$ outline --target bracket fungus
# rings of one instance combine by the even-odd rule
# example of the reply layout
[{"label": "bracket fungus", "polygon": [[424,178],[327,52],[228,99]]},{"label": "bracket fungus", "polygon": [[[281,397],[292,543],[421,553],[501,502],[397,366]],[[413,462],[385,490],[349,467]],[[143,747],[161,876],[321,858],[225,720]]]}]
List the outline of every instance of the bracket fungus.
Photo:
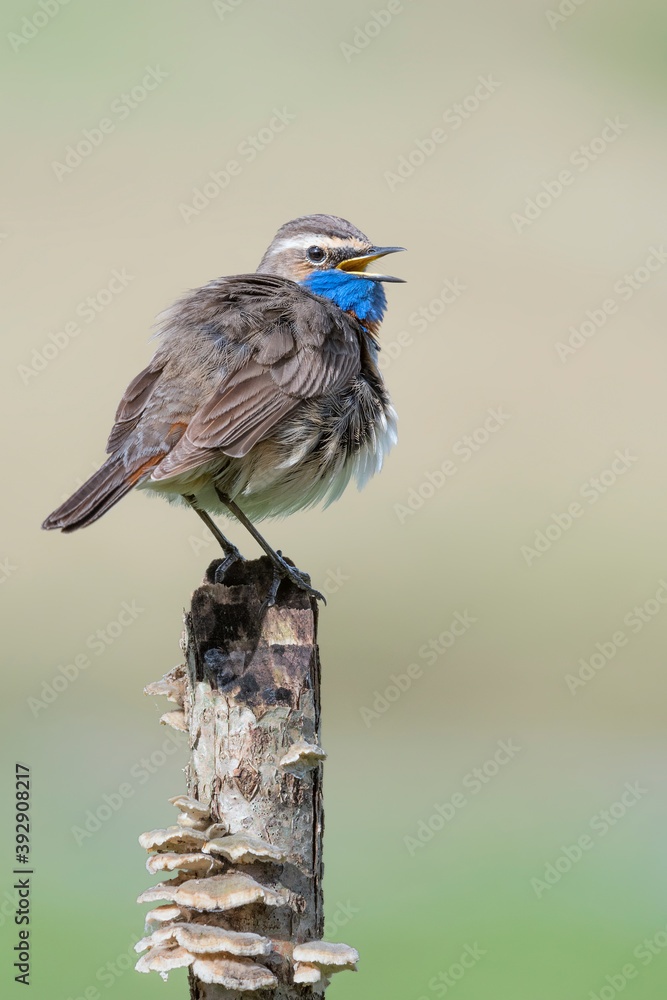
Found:
[{"label": "bracket fungus", "polygon": [[184,710],[179,709],[165,713],[160,717],[160,723],[164,725],[168,725],[179,731],[188,732],[188,725],[186,721]]},{"label": "bracket fungus", "polygon": [[206,831],[211,824],[212,820],[209,806],[187,796],[176,796],[168,800],[180,810],[176,822],[178,826],[197,830]]},{"label": "bracket fungus", "polygon": [[279,762],[279,766],[284,770],[298,777],[302,778],[311,770],[318,766],[320,762],[326,759],[326,753],[319,745],[310,743],[302,739],[298,739],[282,757]]},{"label": "bracket fungus", "polygon": [[140,958],[135,966],[136,971],[146,973],[157,971],[166,981],[168,972],[181,967],[186,967],[192,964],[194,957],[186,949],[179,947],[174,948],[162,945],[153,948]]},{"label": "bracket fungus", "polygon": [[152,948],[138,960],[135,966],[136,971],[146,973],[156,970],[166,981],[169,972],[177,968],[191,966],[194,974],[203,982],[222,985],[231,990],[250,991],[277,985],[278,980],[272,971],[265,966],[254,963],[251,959],[222,953],[213,953],[202,956],[194,955],[184,948],[161,945]]},{"label": "bracket fungus", "polygon": [[150,855],[146,862],[146,868],[152,875],[159,872],[180,870],[205,874],[212,873],[221,869],[221,862],[207,854],[199,853],[188,853],[163,852]]},{"label": "bracket fungus", "polygon": [[256,933],[235,931],[212,925],[189,923],[176,923],[159,928],[150,935],[142,939],[135,947],[136,952],[166,944],[177,945],[184,948],[193,954],[224,953],[237,956],[248,957],[271,954],[272,946],[271,940]]},{"label": "bracket fungus", "polygon": [[144,687],[144,694],[148,696],[163,696],[181,707],[184,705],[187,680],[187,672],[185,664],[180,664],[164,675],[160,681],[150,683]]},{"label": "bracket fungus", "polygon": [[195,819],[187,813],[180,811],[175,822],[179,827],[207,832],[210,822],[210,818],[202,819]]},{"label": "bracket fungus", "polygon": [[237,957],[232,958],[224,954],[218,954],[196,959],[192,965],[192,973],[204,983],[220,984],[231,990],[250,991],[277,985],[278,981],[275,975],[267,967],[254,963],[250,960]]},{"label": "bracket fungus", "polygon": [[193,972],[202,982],[221,984],[230,989],[253,990],[278,984],[277,979],[271,970],[252,961],[251,956],[271,954],[272,940],[253,933],[236,932],[215,926],[179,923],[160,928],[140,941],[134,948],[138,952],[149,949],[137,962],[135,968],[140,972],[158,971],[165,980],[169,972],[178,967],[192,966]]},{"label": "bracket fungus", "polygon": [[174,891],[190,877],[185,873],[180,873],[172,879],[159,883],[141,893],[137,900],[138,904],[145,903],[151,903],[163,900],[174,902]]},{"label": "bracket fungus", "polygon": [[193,849],[202,849],[208,841],[207,832],[176,826],[148,831],[140,835],[138,839],[140,846],[144,847],[147,851],[168,850],[187,852]]},{"label": "bracket fungus", "polygon": [[174,925],[170,924],[159,928],[155,931],[141,939],[134,947],[135,952],[139,953],[148,949],[156,949],[159,947],[173,947],[178,944],[174,932]]},{"label": "bracket fungus", "polygon": [[201,802],[191,797],[182,795],[179,795],[169,798],[169,803],[173,805],[181,811],[186,813],[195,819],[204,819],[210,817],[210,805]]},{"label": "bracket fungus", "polygon": [[293,959],[295,963],[294,976],[294,982],[318,982],[319,979],[300,977],[313,976],[312,969],[318,969],[321,978],[328,978],[334,973],[346,970],[357,971],[358,953],[354,948],[342,943],[333,943],[322,941],[312,941],[296,945],[293,951]]},{"label": "bracket fungus", "polygon": [[192,879],[174,884],[175,880],[163,883],[144,892],[139,898],[138,902],[153,902],[159,900],[168,900],[186,908],[192,908],[204,911],[218,910],[222,911],[229,910],[255,902],[262,902],[270,906],[285,905],[288,901],[288,893],[275,891],[262,885],[246,874],[237,872],[230,872],[220,875],[215,875],[208,878]]},{"label": "bracket fungus", "polygon": [[156,923],[162,923],[180,918],[183,912],[180,907],[169,903],[157,907],[150,911],[145,916],[145,924]]},{"label": "bracket fungus", "polygon": [[220,854],[232,863],[252,863],[256,861],[272,861],[278,863],[286,861],[286,853],[281,849],[259,838],[243,833],[238,833],[211,840],[201,849],[205,854]]},{"label": "bracket fungus", "polygon": [[225,836],[229,833],[229,829],[226,823],[214,823],[206,828],[206,835],[209,840],[216,839]]},{"label": "bracket fungus", "polygon": [[144,694],[151,696],[164,696],[179,706],[177,710],[163,714],[160,719],[161,724],[169,725],[178,730],[186,732],[188,731],[184,708],[186,695],[186,689],[188,682],[186,664],[180,664],[164,675],[160,681],[150,683],[144,687]]},{"label": "bracket fungus", "polygon": [[319,969],[314,965],[296,962],[294,968],[293,981],[297,984],[313,984],[321,981],[322,975]]}]

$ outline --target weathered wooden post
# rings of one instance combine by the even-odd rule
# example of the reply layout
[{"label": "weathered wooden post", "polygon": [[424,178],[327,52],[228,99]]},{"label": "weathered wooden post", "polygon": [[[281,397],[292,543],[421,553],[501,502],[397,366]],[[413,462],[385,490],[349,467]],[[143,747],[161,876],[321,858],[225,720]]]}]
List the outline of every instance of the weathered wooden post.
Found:
[{"label": "weathered wooden post", "polygon": [[317,641],[317,603],[291,584],[282,583],[276,604],[261,614],[261,605],[272,581],[268,558],[233,565],[222,584],[214,582],[219,559],[210,564],[204,583],[193,594],[182,643],[186,662],[146,688],[146,694],[163,694],[178,706],[160,720],[189,733],[191,756],[186,772],[187,793],[170,800],[180,811],[175,825],[141,835],[140,842],[149,852],[148,871],[178,873],[139,896],[139,902],[160,903],[146,915],[146,936],[136,948],[145,952],[136,965],[140,972],[158,971],[165,977],[172,969],[188,966],[191,1000],[231,1000],[251,990],[260,998],[291,1000],[323,993],[333,972],[356,968],[357,952],[346,945],[323,942],[322,855],[322,762],[326,756],[320,746],[320,668]]}]

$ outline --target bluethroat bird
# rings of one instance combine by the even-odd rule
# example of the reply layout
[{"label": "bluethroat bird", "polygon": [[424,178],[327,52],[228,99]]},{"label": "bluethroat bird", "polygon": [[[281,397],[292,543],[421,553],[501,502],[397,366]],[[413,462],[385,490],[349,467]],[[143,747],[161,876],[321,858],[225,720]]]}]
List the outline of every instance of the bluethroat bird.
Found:
[{"label": "bluethroat bird", "polygon": [[118,407],[106,448],[109,457],[101,468],[43,523],[43,528],[70,532],[95,522],[134,487],[159,493],[170,501],[190,504],[221,544],[225,557],[216,574],[218,580],[241,555],[209,515],[235,516],[255,538],[274,564],[273,582],[266,604],[274,603],[280,581],[285,578],[319,599],[307,576],[270,547],[254,525],[256,521],[338,499],[353,476],[360,488],[381,468],[384,456],[396,441],[396,415],[378,366],[378,329],[387,306],[383,283],[403,280],[365,270],[370,263],[403,247],[376,247],[362,232],[342,218],[320,214],[296,218],[280,228],[255,273],[218,278],[184,296],[159,317],[159,345],[149,365],[130,383]]}]

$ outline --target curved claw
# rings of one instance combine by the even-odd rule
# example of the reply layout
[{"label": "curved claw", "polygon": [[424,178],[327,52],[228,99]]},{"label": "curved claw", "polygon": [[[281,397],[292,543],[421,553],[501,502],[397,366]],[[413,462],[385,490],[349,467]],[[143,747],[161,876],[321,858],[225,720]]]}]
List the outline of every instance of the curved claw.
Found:
[{"label": "curved claw", "polygon": [[238,549],[233,545],[230,550],[226,555],[223,561],[216,567],[215,574],[215,583],[223,583],[226,574],[230,567],[238,561],[245,564],[245,559]]},{"label": "curved claw", "polygon": [[279,587],[282,580],[287,579],[296,586],[317,600],[322,600],[326,606],[326,597],[310,585],[310,576],[306,573],[287,563],[280,550],[275,553],[278,559],[273,562],[273,580],[268,594],[260,609],[260,614],[275,604]]}]

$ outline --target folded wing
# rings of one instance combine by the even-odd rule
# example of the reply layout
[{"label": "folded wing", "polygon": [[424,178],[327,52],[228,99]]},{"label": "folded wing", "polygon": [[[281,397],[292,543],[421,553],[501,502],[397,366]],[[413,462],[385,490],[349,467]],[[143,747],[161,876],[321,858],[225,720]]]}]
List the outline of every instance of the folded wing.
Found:
[{"label": "folded wing", "polygon": [[[192,470],[212,460],[220,453],[237,458],[245,456],[255,444],[269,436],[277,423],[306,400],[335,389],[346,382],[358,372],[360,364],[359,340],[353,322],[333,307],[290,282],[282,282],[275,288],[276,278],[271,278],[273,294],[262,311],[263,323],[250,313],[246,324],[239,329],[239,311],[243,312],[245,295],[252,296],[253,275],[226,280],[225,294],[232,297],[236,310],[230,309],[229,323],[216,327],[216,335],[221,336],[227,326],[226,348],[233,361],[210,398],[194,413],[182,437],[152,473],[152,480],[163,480]],[[243,280],[243,294],[233,287],[235,282]]]}]

